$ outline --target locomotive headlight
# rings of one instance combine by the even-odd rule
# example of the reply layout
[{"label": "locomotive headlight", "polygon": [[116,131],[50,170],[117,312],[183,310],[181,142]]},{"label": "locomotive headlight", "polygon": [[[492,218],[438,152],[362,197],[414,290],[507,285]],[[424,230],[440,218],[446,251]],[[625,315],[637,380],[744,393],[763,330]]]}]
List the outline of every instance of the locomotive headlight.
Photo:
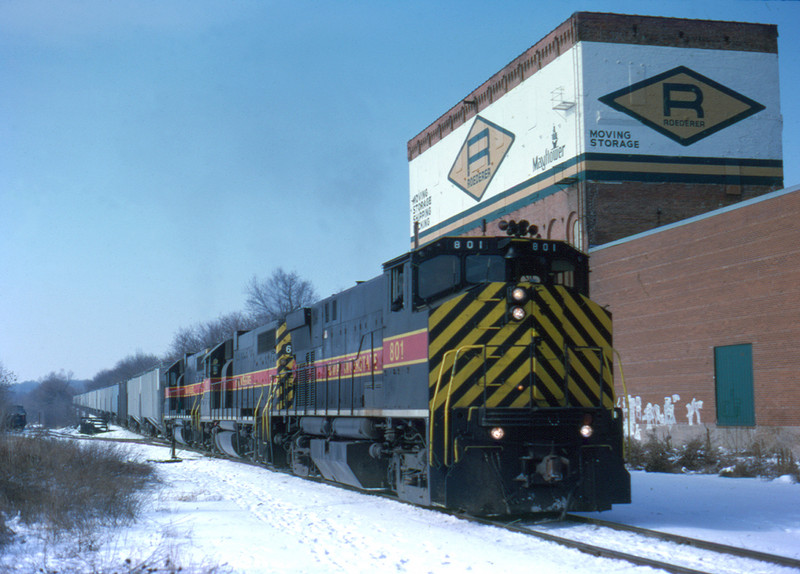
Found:
[{"label": "locomotive headlight", "polygon": [[587,439],[591,437],[593,433],[593,428],[590,424],[593,422],[593,418],[591,414],[588,413],[583,416],[583,423],[579,431],[582,437]]},{"label": "locomotive headlight", "polygon": [[517,302],[524,302],[527,298],[527,291],[521,287],[517,287],[512,290],[511,295],[512,299]]},{"label": "locomotive headlight", "polygon": [[514,306],[511,311],[511,318],[517,321],[522,321],[525,317],[526,313],[524,309],[519,306]]},{"label": "locomotive headlight", "polygon": [[505,433],[504,429],[501,427],[495,427],[490,430],[490,436],[495,440],[500,440],[504,437]]}]

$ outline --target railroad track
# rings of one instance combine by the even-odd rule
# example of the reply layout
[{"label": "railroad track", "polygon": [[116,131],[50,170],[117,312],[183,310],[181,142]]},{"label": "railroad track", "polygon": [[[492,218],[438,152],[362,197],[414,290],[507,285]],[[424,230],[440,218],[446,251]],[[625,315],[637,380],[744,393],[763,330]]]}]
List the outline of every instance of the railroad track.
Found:
[{"label": "railroad track", "polygon": [[566,515],[566,521],[594,525],[621,531],[629,532],[661,540],[688,546],[699,549],[711,551],[778,565],[795,569],[800,571],[800,560],[796,559],[738,547],[716,543],[648,529],[592,518],[575,515]]},{"label": "railroad track", "polygon": [[[563,520],[548,522],[506,522],[472,517],[468,517],[469,520],[529,535],[575,549],[591,555],[620,560],[677,574],[756,574],[761,573],[800,572],[800,560],[691,538],[597,519],[567,514]],[[596,541],[603,538],[602,529],[628,533],[629,537],[610,536],[616,543],[600,546]],[[571,528],[577,525],[589,525],[593,532]],[[557,535],[551,532],[568,530],[565,536]],[[642,537],[659,542],[642,543]]]},{"label": "railroad track", "polygon": [[[104,437],[102,432],[93,434],[65,433],[50,429],[42,432],[31,433],[31,436],[40,436],[58,438],[67,438],[82,441],[94,441],[119,443],[144,444],[154,446],[170,446],[169,442],[163,439],[154,437],[127,438],[113,437]],[[184,449],[184,444],[179,446]]]}]

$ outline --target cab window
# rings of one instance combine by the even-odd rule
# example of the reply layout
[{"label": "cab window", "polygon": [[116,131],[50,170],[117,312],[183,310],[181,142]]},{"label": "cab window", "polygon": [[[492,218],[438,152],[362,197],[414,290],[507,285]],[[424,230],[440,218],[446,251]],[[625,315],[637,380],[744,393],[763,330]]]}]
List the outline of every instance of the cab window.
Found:
[{"label": "cab window", "polygon": [[417,291],[420,298],[427,299],[451,290],[460,285],[461,281],[460,266],[460,258],[456,255],[440,255],[420,263],[418,270],[418,280]]},{"label": "cab window", "polygon": [[551,269],[552,280],[553,284],[566,286],[570,288],[575,288],[575,266],[573,262],[563,259],[557,259],[552,262]]},{"label": "cab window", "polygon": [[465,259],[465,278],[467,283],[472,284],[495,282],[501,282],[506,280],[506,263],[504,258],[500,255],[468,255]]},{"label": "cab window", "polygon": [[399,311],[403,309],[404,305],[404,265],[400,265],[391,269],[391,311]]}]

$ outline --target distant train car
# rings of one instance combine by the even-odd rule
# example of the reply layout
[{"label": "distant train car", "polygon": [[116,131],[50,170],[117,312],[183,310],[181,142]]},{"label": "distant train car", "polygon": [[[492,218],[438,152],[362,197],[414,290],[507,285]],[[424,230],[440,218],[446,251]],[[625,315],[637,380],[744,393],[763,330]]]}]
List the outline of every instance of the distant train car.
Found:
[{"label": "distant train car", "polygon": [[110,386],[90,391],[77,395],[73,399],[73,404],[81,411],[86,414],[101,416],[106,420],[114,420],[123,424],[127,422],[127,405],[128,401],[127,390],[127,382],[121,382]]},{"label": "distant train car", "polygon": [[288,315],[284,321],[232,336],[211,349],[183,357],[166,370],[164,428],[182,442],[291,469],[300,476],[314,475],[359,488],[392,491],[402,500],[484,514],[603,509],[630,500],[630,480],[623,461],[621,412],[614,409],[611,316],[588,297],[588,257],[566,243],[520,237],[446,237],[388,262],[381,276]]}]

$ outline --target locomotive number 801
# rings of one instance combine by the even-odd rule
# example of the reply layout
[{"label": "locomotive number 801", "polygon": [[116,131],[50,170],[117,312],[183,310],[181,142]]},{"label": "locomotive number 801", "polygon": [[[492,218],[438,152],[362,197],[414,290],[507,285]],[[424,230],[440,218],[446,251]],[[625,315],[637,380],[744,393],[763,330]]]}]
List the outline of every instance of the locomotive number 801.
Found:
[{"label": "locomotive number 801", "polygon": [[[611,314],[588,297],[588,257],[565,242],[515,237],[444,237],[387,262],[381,275],[251,331],[234,333],[212,349],[204,349],[137,379],[137,392],[149,384],[156,399],[147,413],[127,400],[128,411],[116,413],[120,420],[146,426],[182,442],[363,489],[393,492],[401,500],[484,515],[601,510],[630,501],[630,478],[624,466],[621,412],[614,408]],[[99,406],[99,390],[76,398],[86,409]]]}]

